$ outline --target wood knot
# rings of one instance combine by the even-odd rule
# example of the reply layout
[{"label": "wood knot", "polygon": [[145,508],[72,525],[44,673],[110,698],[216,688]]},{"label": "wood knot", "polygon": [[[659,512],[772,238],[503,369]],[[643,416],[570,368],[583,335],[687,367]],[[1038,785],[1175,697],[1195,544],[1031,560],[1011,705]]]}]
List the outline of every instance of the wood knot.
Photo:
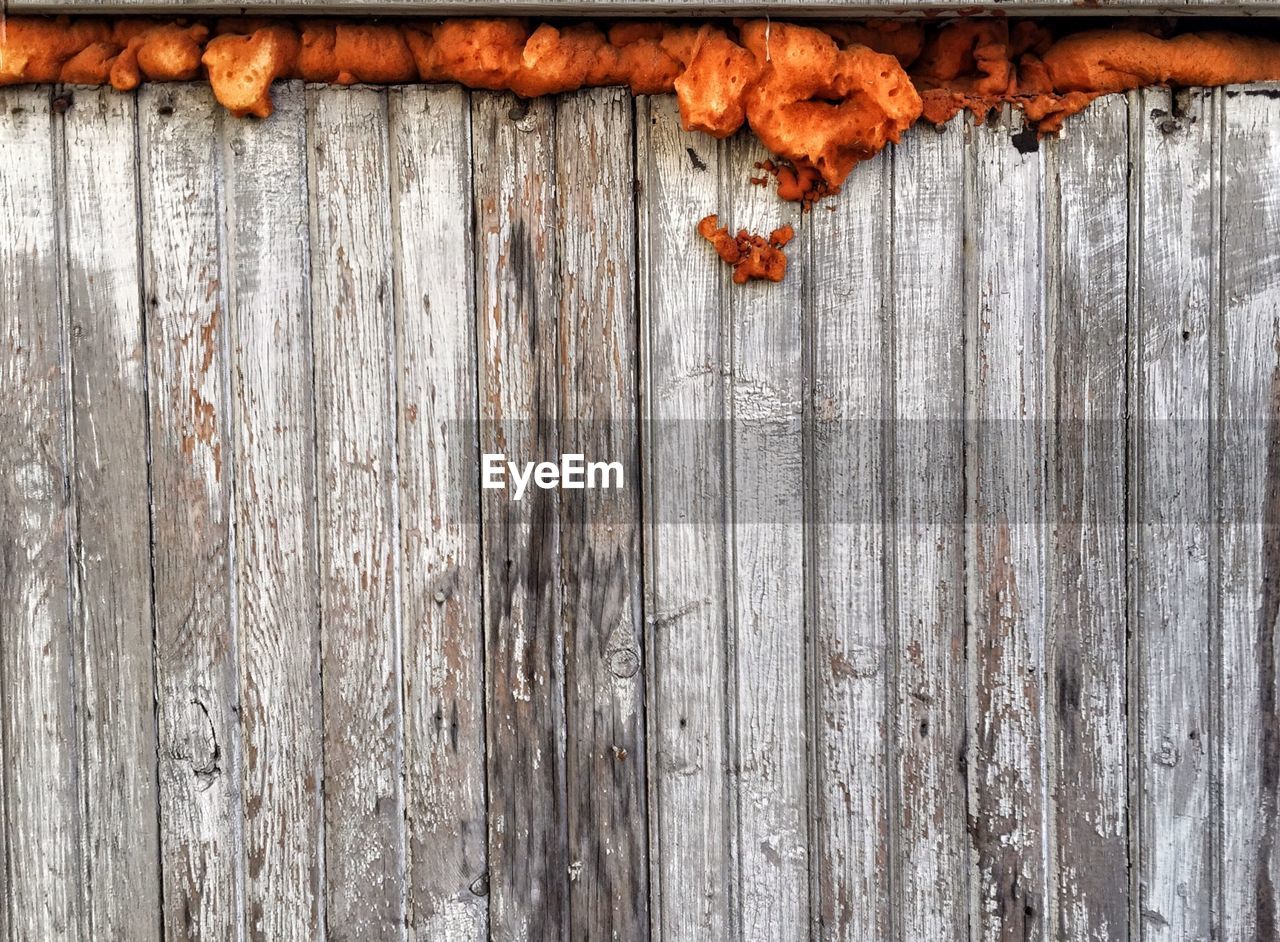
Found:
[{"label": "wood knot", "polygon": [[607,654],[606,662],[610,673],[619,678],[628,678],[634,676],[639,671],[640,661],[638,652],[629,648],[619,648]]}]

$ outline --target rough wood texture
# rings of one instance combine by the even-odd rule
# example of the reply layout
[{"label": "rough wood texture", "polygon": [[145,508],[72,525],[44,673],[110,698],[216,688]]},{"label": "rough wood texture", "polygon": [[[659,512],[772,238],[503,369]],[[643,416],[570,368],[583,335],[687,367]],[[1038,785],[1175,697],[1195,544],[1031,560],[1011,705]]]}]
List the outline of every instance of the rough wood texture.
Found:
[{"label": "rough wood texture", "polygon": [[889,698],[896,658],[888,633],[885,585],[885,433],[889,426],[885,353],[890,337],[892,155],[887,153],[856,168],[843,189],[847,195],[834,210],[815,213],[809,238],[810,263],[806,329],[811,357],[807,412],[811,453],[808,483],[811,511],[809,602],[813,636],[812,660],[814,740],[815,887],[822,939],[853,940],[889,937],[895,874],[892,867]]},{"label": "rough wood texture", "polygon": [[138,111],[151,454],[152,546],[156,690],[158,714],[161,858],[165,938],[224,941],[240,931],[243,888],[237,635],[232,595],[232,463],[226,350],[227,316],[223,262],[220,125],[224,120],[206,87],[153,85],[139,91]]},{"label": "rough wood texture", "polygon": [[476,410],[476,349],[470,172],[470,95],[456,87],[414,88],[389,93],[395,254],[397,259],[396,314],[397,421],[400,477],[402,620],[404,626],[405,784],[408,894],[406,916],[410,939],[487,940],[484,679]]},{"label": "rough wood texture", "polygon": [[[731,680],[730,723],[734,774],[740,931],[745,938],[800,939],[807,935],[809,895],[808,777],[806,703],[804,465],[802,422],[804,391],[802,340],[806,264],[803,232],[789,262],[789,278],[777,286],[763,281],[734,287],[727,294],[730,383],[729,424],[731,515],[729,577],[733,586],[729,646]],[[741,134],[728,145],[721,173],[728,225],[766,233],[784,222],[800,223],[796,206],[782,205],[768,189],[750,184],[754,164],[768,157],[751,138]]]},{"label": "rough wood texture", "polygon": [[[401,637],[399,595],[392,246],[389,205],[390,183],[385,92],[369,89],[312,88],[307,91],[310,147],[312,326],[315,372],[326,379],[315,388],[322,664],[327,932],[332,939],[399,939],[404,923],[404,813],[402,751]],[[357,136],[362,147],[348,145]]]},{"label": "rough wood texture", "polygon": [[73,606],[82,681],[83,735],[81,782],[84,792],[88,911],[84,931],[92,938],[151,938],[161,932],[156,739],[152,631],[146,363],[143,331],[135,99],[99,89],[72,92],[64,121],[64,194],[67,340],[65,353],[71,376],[71,455],[75,525],[72,541]]},{"label": "rough wood texture", "polygon": [[[305,88],[282,86],[269,122],[231,120],[202,87],[147,86],[135,98],[86,89],[0,92],[0,448],[0,938],[635,939],[1267,939],[1277,932],[1277,555],[1280,261],[1274,248],[1280,112],[1271,88],[1104,99],[1036,153],[1019,153],[1013,122],[914,130],[898,148],[858,168],[838,201],[803,217],[751,183],[756,145],[681,132],[675,101],[601,89],[534,103],[451,88]],[[509,493],[479,488],[481,450],[528,462],[570,451],[624,463],[624,491]],[[693,227],[713,210],[735,229],[799,221],[788,282],[737,288]]]},{"label": "rough wood texture", "polygon": [[1155,940],[1211,938],[1215,905],[1211,751],[1215,635],[1210,616],[1212,585],[1210,386],[1217,349],[1218,298],[1213,275],[1218,259],[1217,170],[1213,139],[1219,115],[1213,92],[1141,92],[1133,118],[1138,202],[1135,317],[1130,357],[1132,434],[1129,475],[1133,517],[1130,628],[1133,639],[1131,713],[1136,723],[1136,768],[1134,822],[1136,828],[1137,938]]},{"label": "rough wood texture", "polygon": [[635,299],[636,253],[633,178],[633,100],[626,89],[601,89],[563,97],[556,110],[556,188],[559,240],[560,452],[583,454],[586,460],[621,462],[624,488],[566,493],[561,501],[562,608],[565,624],[566,741],[571,939],[641,939],[649,929],[646,812],[646,751],[642,641],[637,316]]},{"label": "rough wood texture", "polygon": [[223,127],[231,374],[233,396],[237,614],[244,763],[243,769],[246,936],[251,940],[314,938],[322,924],[323,859],[322,855],[320,649],[315,506],[315,443],[309,300],[305,99],[300,82],[278,90],[274,115],[266,122],[229,122]]},{"label": "rough wood texture", "polygon": [[1046,630],[1045,507],[1044,452],[1050,406],[1046,385],[1047,343],[1041,205],[1043,151],[1025,154],[1011,145],[1008,109],[1000,122],[972,129],[973,147],[967,182],[967,342],[968,424],[966,448],[970,528],[968,532],[969,702],[969,819],[977,866],[971,880],[976,940],[1047,939],[1049,889],[1045,863],[1047,809],[1044,693]]},{"label": "rough wood texture", "polygon": [[1057,178],[1046,183],[1047,226],[1058,247],[1048,278],[1053,360],[1045,366],[1054,373],[1056,430],[1050,450],[1049,510],[1053,528],[1048,565],[1051,625],[1046,704],[1054,731],[1050,781],[1054,795],[1057,913],[1050,934],[1073,939],[1123,940],[1128,934],[1127,814],[1126,611],[1125,448],[1128,208],[1127,185],[1128,108],[1124,97],[1114,96],[1097,103],[1073,127],[1071,135],[1047,146]]},{"label": "rough wood texture", "polygon": [[57,144],[48,88],[0,91],[0,206],[6,207],[5,237],[0,248],[0,338],[0,435],[5,454],[0,486],[0,738],[3,744],[2,798],[5,820],[23,825],[9,828],[4,848],[7,883],[1,920],[13,939],[73,939],[84,933],[84,901],[79,889],[83,876],[77,714],[68,548],[67,437],[64,414],[63,335],[54,163]]},{"label": "rough wood texture", "polygon": [[[491,936],[507,939],[563,938],[568,924],[570,866],[565,785],[565,638],[559,564],[561,552],[558,491],[532,487],[519,503],[507,489],[482,490],[486,661]],[[546,98],[523,102],[511,95],[490,93],[473,95],[473,142],[481,450],[520,463],[555,459],[558,442],[558,382],[563,371],[557,339],[558,320],[554,102]]]},{"label": "rough wood texture", "polygon": [[1280,712],[1277,705],[1277,619],[1280,615],[1280,436],[1275,425],[1280,416],[1280,249],[1273,236],[1280,224],[1280,196],[1273,185],[1280,162],[1280,115],[1266,89],[1226,89],[1221,141],[1222,251],[1219,281],[1221,362],[1215,411],[1221,550],[1214,578],[1219,587],[1217,606],[1221,637],[1219,736],[1222,799],[1220,892],[1221,938],[1275,938],[1280,932],[1280,838],[1277,832],[1277,791],[1280,786]]},{"label": "rough wood texture", "polygon": [[726,532],[727,427],[723,421],[728,400],[727,271],[711,253],[698,250],[689,222],[720,209],[723,145],[705,136],[682,133],[674,98],[643,98],[638,109],[637,167],[640,216],[642,383],[648,436],[645,455],[646,589],[650,751],[650,847],[654,938],[669,942],[691,938],[728,938],[734,928],[730,834],[738,815],[730,807],[726,634],[729,616]]},{"label": "rough wood texture", "polygon": [[965,533],[958,525],[965,513],[964,447],[966,326],[963,289],[965,121],[955,118],[942,133],[912,136],[894,150],[891,237],[891,346],[886,352],[894,413],[885,484],[893,541],[886,585],[891,613],[889,658],[897,662],[892,699],[894,865],[894,939],[951,942],[969,938],[968,838],[966,833],[965,604]]}]

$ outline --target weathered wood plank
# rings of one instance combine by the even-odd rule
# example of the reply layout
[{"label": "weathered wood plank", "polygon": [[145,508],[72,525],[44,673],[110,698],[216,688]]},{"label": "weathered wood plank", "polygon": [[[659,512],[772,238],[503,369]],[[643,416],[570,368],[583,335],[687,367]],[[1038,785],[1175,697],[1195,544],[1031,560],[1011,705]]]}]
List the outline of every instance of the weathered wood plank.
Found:
[{"label": "weathered wood plank", "polygon": [[[805,550],[804,448],[802,426],[804,390],[802,329],[806,271],[805,234],[801,232],[792,252],[786,279],[780,284],[759,281],[736,287],[728,295],[731,393],[726,419],[730,422],[732,513],[730,577],[734,583],[730,640],[732,767],[736,775],[737,857],[741,933],[745,938],[798,939],[808,936],[809,876]],[[798,206],[781,203],[770,189],[749,182],[767,153],[745,134],[728,142],[721,184],[730,226],[767,234],[784,221],[800,227]]]},{"label": "weathered wood plank", "polygon": [[0,200],[8,222],[0,248],[0,322],[4,353],[0,358],[0,440],[5,444],[0,479],[0,735],[4,745],[3,795],[6,826],[4,915],[12,939],[75,939],[84,935],[83,861],[75,670],[68,560],[68,514],[62,306],[55,171],[55,143],[50,88],[0,90]]},{"label": "weathered wood plank", "polygon": [[[808,413],[812,468],[808,469],[811,508],[809,546],[810,623],[813,634],[812,698],[815,711],[813,807],[819,938],[835,940],[887,939],[892,899],[890,751],[887,699],[894,663],[887,633],[885,588],[884,463],[889,300],[891,296],[890,206],[892,154],[886,153],[855,168],[837,201],[818,206],[806,219],[811,249],[806,326],[812,358]],[[799,625],[786,629],[801,638]],[[788,271],[789,281],[803,273]]]},{"label": "weathered wood plank", "polygon": [[1280,937],[1280,849],[1277,832],[1277,790],[1280,785],[1280,713],[1277,706],[1277,620],[1280,615],[1280,413],[1280,248],[1275,235],[1280,229],[1280,196],[1274,184],[1280,169],[1280,113],[1270,89],[1233,88],[1226,90],[1220,143],[1222,158],[1222,252],[1218,288],[1221,293],[1221,369],[1215,406],[1221,551],[1214,579],[1219,584],[1218,613],[1222,641],[1220,670],[1221,800],[1220,938],[1262,939]]},{"label": "weathered wood plank", "polygon": [[[507,489],[485,490],[482,498],[486,653],[490,914],[493,938],[564,938],[568,926],[569,864],[565,784],[564,645],[560,575],[559,501],[556,491],[531,487],[520,502]],[[522,102],[510,94],[475,94],[472,100],[481,450],[520,463],[554,459],[557,446],[557,392],[561,366],[557,344],[558,314],[554,156],[555,110],[551,99]]]},{"label": "weathered wood plank", "polygon": [[235,936],[241,924],[242,870],[239,848],[240,819],[237,641],[230,586],[231,522],[230,420],[226,382],[226,321],[221,236],[221,197],[218,128],[223,119],[206,87],[152,85],[140,90],[138,104],[152,483],[152,545],[158,723],[161,860],[165,938],[222,941]]},{"label": "weathered wood plank", "polygon": [[683,133],[674,98],[643,98],[637,112],[640,203],[642,385],[647,434],[644,459],[646,532],[645,557],[650,778],[649,805],[654,937],[663,942],[693,938],[728,939],[733,927],[729,838],[735,819],[730,813],[726,719],[728,583],[725,520],[727,453],[727,312],[721,304],[728,272],[695,232],[696,219],[719,210],[722,145],[703,135]]},{"label": "weathered wood plank", "polygon": [[70,104],[64,119],[64,167],[67,348],[71,373],[72,457],[76,518],[72,552],[76,628],[84,710],[82,783],[86,813],[84,830],[88,867],[86,933],[95,938],[148,938],[161,932],[155,695],[152,618],[146,372],[141,289],[136,99],[104,89],[83,89],[64,93]]},{"label": "weathered wood plank", "polygon": [[1043,939],[1047,937],[1046,802],[1043,686],[1045,665],[1046,602],[1044,446],[1048,416],[1045,394],[1046,350],[1041,201],[1043,152],[1024,154],[1010,144],[1011,118],[1007,109],[1001,123],[970,127],[972,146],[967,195],[967,337],[969,526],[968,530],[969,702],[969,813],[977,863],[973,877],[974,939]]},{"label": "weathered wood plank", "polygon": [[892,528],[891,563],[886,587],[890,616],[890,657],[897,665],[890,693],[892,711],[895,869],[892,876],[894,936],[903,942],[921,939],[955,942],[968,938],[969,915],[965,789],[965,530],[964,432],[965,394],[964,226],[965,120],[957,117],[940,133],[909,134],[893,151],[891,321],[888,361],[892,386],[893,422],[885,484]]},{"label": "weathered wood plank", "polygon": [[1074,120],[1066,137],[1046,145],[1057,176],[1045,199],[1052,213],[1046,238],[1058,249],[1047,261],[1050,296],[1056,430],[1049,452],[1049,501],[1055,519],[1049,558],[1051,644],[1046,702],[1053,726],[1052,782],[1056,831],[1054,867],[1057,898],[1055,934],[1061,938],[1119,940],[1128,937],[1128,889],[1126,660],[1127,600],[1125,443],[1128,213],[1128,110],[1125,97],[1111,95]]},{"label": "weathered wood plank", "polygon": [[356,940],[400,938],[404,922],[404,822],[400,612],[398,607],[393,286],[386,100],[383,92],[371,89],[311,88],[307,89],[311,184],[312,339],[314,352],[322,663],[324,722],[326,925],[331,938]]},{"label": "weathered wood plank", "polygon": [[1136,319],[1132,335],[1130,485],[1135,532],[1131,535],[1131,632],[1134,646],[1131,709],[1136,711],[1136,793],[1130,819],[1136,822],[1137,937],[1155,940],[1210,938],[1213,927],[1213,836],[1210,755],[1211,690],[1210,559],[1210,379],[1216,297],[1213,285],[1217,221],[1212,133],[1218,119],[1212,92],[1179,93],[1176,103],[1165,90],[1140,92],[1134,117],[1139,210],[1136,268]]},{"label": "weathered wood plank", "polygon": [[584,455],[586,461],[619,462],[623,475],[621,489],[568,492],[561,499],[561,562],[566,641],[567,784],[570,872],[570,936],[575,939],[639,939],[649,932],[646,788],[645,692],[642,665],[642,617],[635,229],[632,96],[626,89],[610,88],[583,92],[560,99],[556,112],[556,211],[560,224],[560,453]]},{"label": "weathered wood plank", "polygon": [[476,415],[476,349],[472,229],[470,98],[460,87],[397,88],[389,93],[394,230],[397,264],[397,410],[400,483],[402,608],[404,631],[405,759],[407,870],[407,922],[411,939],[487,940],[485,771],[484,670]]},{"label": "weathered wood plank", "polygon": [[305,99],[301,82],[275,88],[273,116],[266,122],[227,122],[223,127],[232,397],[235,410],[234,452],[237,611],[242,709],[246,935],[251,939],[314,939],[322,925],[322,763],[314,432],[308,275],[308,236]]}]

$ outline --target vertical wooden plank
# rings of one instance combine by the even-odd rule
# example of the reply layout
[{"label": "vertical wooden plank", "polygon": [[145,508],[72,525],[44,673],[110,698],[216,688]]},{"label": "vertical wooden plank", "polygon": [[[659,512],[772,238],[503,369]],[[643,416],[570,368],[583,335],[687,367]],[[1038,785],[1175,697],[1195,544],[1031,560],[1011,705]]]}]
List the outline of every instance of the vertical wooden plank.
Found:
[{"label": "vertical wooden plank", "polygon": [[476,359],[472,227],[470,97],[458,87],[405,87],[389,91],[397,276],[397,411],[400,482],[402,607],[404,630],[405,761],[407,874],[407,922],[411,939],[487,939],[484,688],[484,672],[476,416]]},{"label": "vertical wooden plank", "polygon": [[81,820],[72,627],[70,623],[62,319],[55,184],[55,146],[48,88],[0,90],[0,202],[6,227],[0,246],[0,316],[3,329],[3,354],[0,358],[0,441],[5,442],[0,479],[0,723],[4,746],[3,788],[8,878],[3,906],[12,939],[73,939],[83,936]]},{"label": "vertical wooden plank", "polygon": [[136,99],[104,89],[65,92],[71,103],[65,114],[65,254],[72,398],[74,489],[76,524],[73,546],[76,633],[79,639],[84,708],[83,771],[89,910],[86,932],[94,938],[156,938],[161,932],[155,695],[152,622],[146,368],[141,291]]},{"label": "vertical wooden plank", "polygon": [[[483,521],[489,819],[489,870],[491,935],[500,938],[562,938],[567,931],[569,867],[565,805],[564,646],[559,563],[560,543],[558,493],[533,487],[519,502],[507,489],[483,491]],[[521,463],[554,460],[557,443],[557,389],[561,366],[557,347],[556,204],[553,160],[555,127],[553,102],[545,98],[526,102],[505,94],[473,95],[473,143],[479,343],[481,451]]]},{"label": "vertical wooden plank", "polygon": [[561,496],[562,587],[566,634],[567,789],[568,793],[571,937],[575,939],[640,939],[649,931],[645,772],[644,695],[641,649],[642,624],[635,239],[632,97],[627,89],[610,88],[587,91],[560,99],[556,112],[556,211],[560,226],[560,453],[583,455],[588,462],[619,462],[624,477],[621,489],[568,491]]},{"label": "vertical wooden plank", "polygon": [[1194,939],[1211,937],[1213,828],[1211,807],[1210,730],[1211,672],[1209,478],[1210,363],[1215,351],[1212,341],[1216,216],[1212,140],[1216,112],[1212,92],[1180,92],[1175,102],[1165,90],[1142,91],[1136,120],[1139,217],[1136,322],[1131,353],[1133,433],[1130,474],[1136,532],[1131,538],[1131,617],[1136,659],[1132,704],[1137,713],[1137,902],[1140,939]]},{"label": "vertical wooden plank", "polygon": [[[13,900],[13,887],[9,877],[10,816],[8,811],[9,795],[12,790],[6,775],[0,773],[0,892],[4,892],[6,900]],[[7,940],[11,938],[12,906],[7,905],[0,909],[0,938]],[[7,735],[0,735],[0,769],[7,769],[8,746],[6,742]],[[0,675],[0,697],[6,703],[9,696],[8,687],[3,675]],[[0,726],[1,733],[4,726]]]},{"label": "vertical wooden plank", "polygon": [[[838,201],[819,205],[805,221],[811,226],[812,254],[807,323],[812,351],[810,501],[811,622],[814,635],[815,782],[813,787],[819,938],[838,941],[888,937],[892,884],[887,694],[892,668],[885,615],[884,496],[885,360],[890,279],[890,201],[892,157],[886,153],[854,169]],[[787,630],[800,638],[803,629],[792,624]],[[789,281],[803,273],[788,271]]]},{"label": "vertical wooden plank", "polygon": [[1272,89],[1234,88],[1226,90],[1222,135],[1222,250],[1219,287],[1222,307],[1220,396],[1215,407],[1218,436],[1221,553],[1215,578],[1221,588],[1218,603],[1222,642],[1220,671],[1222,816],[1220,886],[1221,938],[1276,938],[1280,933],[1280,848],[1277,844],[1277,790],[1280,786],[1280,713],[1277,706],[1277,619],[1280,614],[1280,439],[1276,424],[1280,416],[1280,247],[1274,235],[1280,228],[1280,195],[1274,184],[1280,168],[1280,113]]},{"label": "vertical wooden plank", "polygon": [[[731,393],[729,417],[731,440],[733,628],[731,638],[733,765],[736,781],[740,930],[744,938],[797,939],[808,937],[809,895],[808,773],[806,708],[805,475],[802,425],[804,388],[802,331],[806,273],[805,238],[802,232],[791,253],[786,279],[780,284],[759,281],[736,287],[729,293]],[[800,228],[799,207],[781,203],[769,188],[751,184],[755,164],[768,156],[753,138],[741,135],[727,144],[724,183],[728,216],[723,223],[765,234],[785,222]]]},{"label": "vertical wooden plank", "polygon": [[643,98],[638,109],[638,146],[642,369],[645,424],[645,558],[648,670],[646,711],[650,733],[650,838],[654,936],[663,942],[698,937],[725,939],[732,930],[728,750],[725,722],[727,593],[725,531],[727,448],[724,422],[728,349],[721,298],[727,280],[715,255],[695,234],[696,219],[722,209],[718,202],[722,146],[706,136],[683,132],[673,97]]},{"label": "vertical wooden plank", "polygon": [[891,563],[886,588],[890,613],[890,656],[897,664],[890,696],[895,746],[893,760],[895,869],[893,902],[894,937],[905,942],[921,939],[955,942],[969,937],[965,784],[965,530],[964,432],[965,386],[964,230],[965,120],[957,117],[940,133],[922,131],[908,135],[893,153],[890,376],[894,414],[885,484],[892,526]]},{"label": "vertical wooden plank", "polygon": [[1042,152],[1023,154],[1009,142],[1008,109],[1001,123],[970,127],[972,153],[967,204],[968,290],[967,365],[970,424],[967,433],[970,526],[968,530],[969,702],[970,747],[969,810],[977,867],[974,876],[974,939],[1045,939],[1048,897],[1043,690],[1045,662],[1046,607],[1044,450],[1046,410],[1041,194]]},{"label": "vertical wooden plank", "polygon": [[1056,432],[1050,449],[1050,499],[1055,521],[1050,558],[1050,619],[1054,627],[1050,660],[1048,706],[1052,719],[1056,838],[1054,864],[1058,904],[1055,933],[1064,938],[1116,940],[1128,937],[1128,890],[1126,660],[1125,410],[1126,406],[1128,108],[1124,96],[1108,96],[1073,121],[1069,136],[1045,144],[1057,169],[1057,192],[1052,194],[1057,252],[1048,260],[1056,318],[1053,330]]},{"label": "vertical wooden plank", "polygon": [[312,330],[315,382],[324,746],[326,925],[331,938],[356,940],[399,938],[403,931],[404,889],[401,656],[397,579],[393,283],[385,93],[369,88],[316,87],[307,90],[311,181]]},{"label": "vertical wooden plank", "polygon": [[223,119],[206,87],[153,85],[139,91],[141,176],[152,481],[153,575],[158,723],[161,856],[165,938],[225,940],[236,936],[241,925],[242,873],[239,839],[240,820],[238,702],[235,625],[229,585],[231,558],[229,419],[225,381],[226,326],[221,251],[221,198],[218,126]]},{"label": "vertical wooden plank", "polygon": [[227,222],[232,392],[235,411],[235,481],[236,581],[242,705],[246,933],[250,939],[314,939],[321,926],[322,853],[320,651],[315,519],[315,471],[310,320],[307,295],[308,237],[305,100],[301,83],[274,89],[275,114],[266,122],[228,121],[223,127]]}]

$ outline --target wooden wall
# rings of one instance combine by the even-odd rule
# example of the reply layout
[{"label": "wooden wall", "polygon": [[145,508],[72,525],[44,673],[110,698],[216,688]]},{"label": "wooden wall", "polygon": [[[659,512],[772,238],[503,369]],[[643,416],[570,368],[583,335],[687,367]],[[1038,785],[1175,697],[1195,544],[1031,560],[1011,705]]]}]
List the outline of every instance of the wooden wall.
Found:
[{"label": "wooden wall", "polygon": [[[762,151],[745,135],[723,142],[681,132],[674,101],[603,89],[530,102],[449,87],[280,88],[268,122],[230,119],[199,85],[0,92],[0,939],[824,940],[1277,939],[1278,873],[1280,494],[1280,105],[1269,88],[1105,98],[1036,151],[1015,147],[1013,120],[921,129],[853,174],[840,197],[805,216],[749,182]],[[625,464],[623,491],[536,491],[520,503],[479,485],[481,451],[530,461],[572,451]],[[706,212],[751,229],[797,225],[786,282],[737,288],[693,229]]]}]

